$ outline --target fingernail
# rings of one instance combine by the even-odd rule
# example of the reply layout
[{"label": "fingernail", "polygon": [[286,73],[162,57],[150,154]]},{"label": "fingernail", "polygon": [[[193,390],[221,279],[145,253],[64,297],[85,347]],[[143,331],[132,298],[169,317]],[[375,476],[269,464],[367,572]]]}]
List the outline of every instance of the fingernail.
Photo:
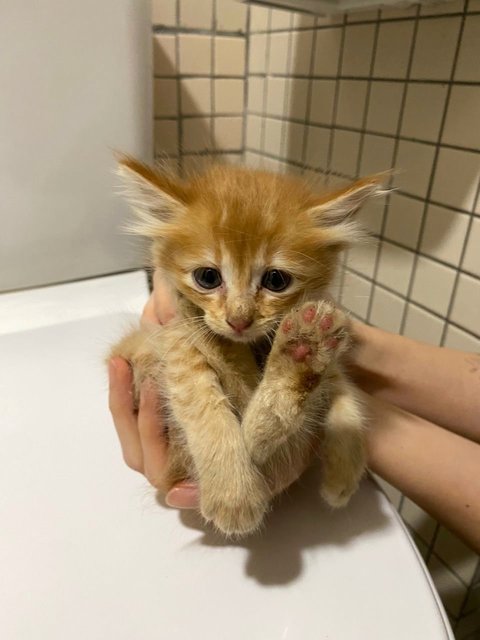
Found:
[{"label": "fingernail", "polygon": [[174,508],[185,509],[194,509],[198,507],[199,500],[198,487],[195,485],[183,485],[180,487],[175,487],[168,492],[165,499],[167,505]]}]

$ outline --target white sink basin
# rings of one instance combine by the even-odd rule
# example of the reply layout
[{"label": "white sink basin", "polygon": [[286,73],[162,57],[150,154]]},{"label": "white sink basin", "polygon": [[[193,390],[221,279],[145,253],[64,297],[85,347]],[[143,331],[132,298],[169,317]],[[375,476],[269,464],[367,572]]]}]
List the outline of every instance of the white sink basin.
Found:
[{"label": "white sink basin", "polygon": [[107,382],[102,360],[109,343],[124,329],[146,295],[145,276],[140,272],[0,296],[0,391],[1,421],[0,474],[2,490],[0,501],[1,538],[0,543],[0,633],[2,640],[175,640],[441,640],[454,637],[427,571],[392,506],[372,481],[366,480],[348,508],[332,513],[317,497],[313,473],[279,502],[262,533],[243,542],[226,542],[205,527],[193,512],[183,513],[158,505],[144,478],[125,467],[107,409]]}]

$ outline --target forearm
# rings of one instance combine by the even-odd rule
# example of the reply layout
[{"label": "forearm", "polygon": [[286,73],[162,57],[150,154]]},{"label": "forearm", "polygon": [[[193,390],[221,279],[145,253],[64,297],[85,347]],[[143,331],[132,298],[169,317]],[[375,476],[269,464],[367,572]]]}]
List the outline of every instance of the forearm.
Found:
[{"label": "forearm", "polygon": [[356,348],[353,353],[352,372],[359,386],[372,395],[392,403],[410,412],[423,417],[480,443],[480,356],[450,349],[435,347],[355,322],[354,329]]},{"label": "forearm", "polygon": [[436,519],[453,531],[477,552],[480,552],[480,445],[473,442],[375,398],[367,398],[371,418],[368,436],[368,447],[369,467],[375,472],[410,498]]}]

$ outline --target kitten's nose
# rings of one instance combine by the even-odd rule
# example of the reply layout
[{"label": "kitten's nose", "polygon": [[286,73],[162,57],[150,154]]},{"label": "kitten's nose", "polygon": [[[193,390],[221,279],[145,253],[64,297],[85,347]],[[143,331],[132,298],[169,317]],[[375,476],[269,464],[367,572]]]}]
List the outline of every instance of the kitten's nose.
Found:
[{"label": "kitten's nose", "polygon": [[240,334],[246,329],[252,325],[253,319],[232,318],[228,319],[227,317],[227,322],[236,332]]}]

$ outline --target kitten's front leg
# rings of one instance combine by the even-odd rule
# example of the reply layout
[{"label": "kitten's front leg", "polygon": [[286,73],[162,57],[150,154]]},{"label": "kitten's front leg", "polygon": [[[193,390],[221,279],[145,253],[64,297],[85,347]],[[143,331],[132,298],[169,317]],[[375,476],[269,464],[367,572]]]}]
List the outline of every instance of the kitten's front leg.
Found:
[{"label": "kitten's front leg", "polygon": [[316,413],[321,402],[322,386],[327,371],[339,354],[345,350],[348,340],[345,315],[329,302],[308,303],[288,314],[279,326],[266,366],[263,378],[247,408],[242,424],[248,451],[257,464],[262,465],[272,456],[277,449],[296,436],[308,435],[309,426],[313,422],[318,423],[319,417]]},{"label": "kitten's front leg", "polygon": [[165,375],[170,406],[176,420],[185,432],[189,451],[193,459],[200,489],[200,508],[203,516],[225,534],[245,534],[254,530],[260,525],[268,505],[269,493],[265,481],[253,464],[247,452],[239,423],[223,390],[216,373],[201,352],[184,340],[178,340],[173,335],[172,348],[166,350]]},{"label": "kitten's front leg", "polygon": [[366,468],[366,453],[364,427],[364,412],[356,388],[339,371],[332,382],[330,406],[325,421],[325,437],[323,445],[323,475],[321,491],[321,495],[331,507],[341,507],[347,504],[350,498],[357,489]]}]

